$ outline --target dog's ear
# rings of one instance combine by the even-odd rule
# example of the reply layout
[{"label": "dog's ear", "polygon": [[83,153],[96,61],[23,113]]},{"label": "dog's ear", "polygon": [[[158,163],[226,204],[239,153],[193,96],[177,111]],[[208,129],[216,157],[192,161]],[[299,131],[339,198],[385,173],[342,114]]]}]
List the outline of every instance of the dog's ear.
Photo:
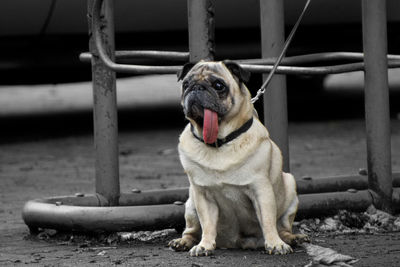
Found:
[{"label": "dog's ear", "polygon": [[188,64],[187,62],[177,74],[178,80],[178,81],[182,80],[186,75],[193,67],[195,64],[190,62]]},{"label": "dog's ear", "polygon": [[251,74],[249,71],[245,70],[237,63],[229,60],[225,60],[224,62],[223,60],[224,65],[229,69],[232,74],[236,76],[239,80],[241,82],[247,83],[250,79]]}]

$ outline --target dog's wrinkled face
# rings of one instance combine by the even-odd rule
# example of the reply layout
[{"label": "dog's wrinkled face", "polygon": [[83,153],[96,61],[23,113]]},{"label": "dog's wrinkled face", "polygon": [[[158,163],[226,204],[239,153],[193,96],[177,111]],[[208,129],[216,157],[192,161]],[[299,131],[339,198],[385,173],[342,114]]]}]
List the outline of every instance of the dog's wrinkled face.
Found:
[{"label": "dog's wrinkled face", "polygon": [[190,63],[184,66],[182,70],[178,75],[179,80],[183,79],[182,84],[182,95],[181,102],[186,118],[193,124],[199,128],[203,128],[203,137],[206,143],[214,143],[217,138],[218,132],[218,126],[221,121],[227,120],[235,115],[235,106],[241,106],[239,102],[243,99],[242,95],[246,93],[241,85],[242,82],[247,82],[251,74],[246,72],[237,64],[230,61],[212,62],[201,61],[194,65]]}]

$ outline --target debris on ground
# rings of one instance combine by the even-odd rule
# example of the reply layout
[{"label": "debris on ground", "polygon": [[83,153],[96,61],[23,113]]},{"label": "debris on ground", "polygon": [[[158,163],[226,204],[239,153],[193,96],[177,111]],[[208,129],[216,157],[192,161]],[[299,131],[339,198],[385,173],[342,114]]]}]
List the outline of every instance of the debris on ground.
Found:
[{"label": "debris on ground", "polygon": [[[396,232],[400,231],[400,216],[394,216],[380,210],[377,210],[374,206],[370,206],[366,212],[353,212],[345,210],[340,210],[335,216],[324,218],[318,218],[303,220],[300,222],[295,222],[294,226],[298,227],[300,232],[312,236],[317,237],[322,234],[334,235],[341,234],[372,234],[379,233]],[[357,262],[358,260],[351,256],[341,254],[334,250],[314,244],[307,243],[300,245],[305,248],[307,253],[312,259],[312,261],[304,267],[321,266],[336,266],[347,267]]]},{"label": "debris on ground", "polygon": [[52,229],[45,229],[42,231],[37,235],[38,239],[42,240],[46,240],[56,235],[57,233],[57,231]]},{"label": "debris on ground", "polygon": [[338,253],[338,252],[332,249],[309,243],[305,243],[301,245],[306,249],[307,254],[312,258],[312,261],[304,267],[321,266],[330,266],[334,267],[339,266],[344,267],[348,267],[357,262],[359,260],[350,256]]},{"label": "debris on ground", "polygon": [[78,250],[92,251],[101,250],[116,249],[118,244],[125,243],[139,242],[156,243],[164,243],[175,237],[179,233],[174,229],[168,229],[153,231],[120,232],[114,233],[81,233],[59,232],[55,230],[46,229],[42,229],[37,235],[33,236],[29,235],[24,238],[32,240],[36,239],[38,240],[42,240],[59,245],[68,246],[77,246]]},{"label": "debris on ground", "polygon": [[107,252],[104,250],[100,251],[98,254],[97,252],[97,256],[105,256]]},{"label": "debris on ground", "polygon": [[353,234],[357,233],[361,234],[366,233],[368,234],[400,231],[400,217],[391,215],[381,210],[377,210],[374,206],[370,206],[366,212],[355,212],[344,210],[340,210],[335,216],[322,219],[318,218],[303,220],[300,222],[294,224],[299,227],[299,231],[306,234],[313,233],[320,233],[329,232],[339,234]]},{"label": "debris on ground", "polygon": [[121,241],[144,241],[144,242],[162,238],[166,237],[170,235],[176,234],[176,230],[174,229],[163,229],[165,230],[155,231],[146,231],[130,232],[126,232],[118,233],[119,237]]}]

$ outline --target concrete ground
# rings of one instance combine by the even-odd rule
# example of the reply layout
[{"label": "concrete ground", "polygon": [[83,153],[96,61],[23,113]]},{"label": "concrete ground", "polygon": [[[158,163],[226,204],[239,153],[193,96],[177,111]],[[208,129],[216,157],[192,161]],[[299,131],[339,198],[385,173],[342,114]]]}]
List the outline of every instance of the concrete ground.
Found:
[{"label": "concrete ground", "polygon": [[[90,105],[90,94],[86,92],[85,97],[76,103],[79,114],[74,115],[14,118],[10,119],[1,118],[0,149],[0,266],[108,266],[112,265],[133,266],[305,266],[310,260],[303,248],[297,248],[293,254],[282,256],[263,255],[260,251],[218,250],[211,258],[190,258],[187,253],[174,253],[165,246],[167,242],[179,234],[175,233],[150,241],[137,241],[116,243],[105,236],[105,242],[90,241],[90,237],[81,237],[68,235],[47,239],[47,235],[31,236],[21,217],[21,211],[25,202],[36,198],[94,192],[94,164],[93,143],[91,131],[92,119],[87,110]],[[291,170],[295,177],[311,176],[315,178],[342,175],[357,174],[360,168],[366,168],[366,150],[363,119],[359,119],[363,112],[361,91],[345,93],[299,90],[289,91],[289,116],[293,119],[289,125]],[[173,91],[168,99],[175,107],[161,106],[157,109],[146,109],[120,112],[120,179],[122,191],[128,193],[133,188],[144,190],[189,186],[180,164],[176,147],[179,134],[185,123],[181,112],[176,106],[179,96]],[[338,235],[334,233],[311,233],[313,243],[328,247],[361,260],[355,266],[397,266],[400,261],[400,232],[369,234]],[[400,122],[398,118],[400,97],[398,93],[391,98],[392,124],[392,163],[394,172],[400,172]],[[71,95],[68,88],[45,87],[43,91],[49,101],[52,105],[44,106],[57,113],[60,106],[65,110],[66,105],[57,104],[64,94]],[[149,103],[141,96],[154,97],[147,91],[146,80],[138,79],[136,84],[143,90],[134,94],[138,98],[135,103]],[[175,80],[166,83],[160,79],[156,85],[161,91],[167,86],[176,86]],[[39,101],[31,104],[40,110]],[[8,105],[11,111],[21,109]],[[160,93],[158,99],[166,99],[164,95]],[[126,92],[132,87],[127,86]]]},{"label": "concrete ground", "polygon": [[[63,135],[51,138],[40,137],[16,141],[12,140],[0,144],[0,266],[108,266],[112,265],[133,266],[304,266],[310,261],[303,249],[297,248],[294,254],[283,256],[272,256],[263,254],[259,251],[217,250],[212,258],[190,258],[187,253],[174,253],[165,246],[168,240],[174,238],[177,234],[172,235],[148,242],[132,242],[107,245],[101,244],[87,244],[88,241],[51,239],[46,241],[31,235],[21,218],[21,209],[26,201],[40,197],[73,194],[77,192],[94,193],[93,148],[91,133],[82,133],[78,135]],[[341,120],[339,121],[290,123],[290,148],[292,173],[298,178],[303,176],[324,177],[348,174],[356,174],[360,168],[366,168],[364,124],[361,120]],[[188,182],[180,166],[176,149],[180,126],[161,129],[134,130],[122,131],[120,135],[120,147],[121,187],[123,192],[129,192],[132,187],[144,190],[187,186]],[[355,266],[397,266],[400,261],[400,233],[389,233],[369,235],[351,235],[317,234],[313,236],[313,242],[361,259]],[[392,120],[392,145],[393,171],[400,171],[400,121]]]}]

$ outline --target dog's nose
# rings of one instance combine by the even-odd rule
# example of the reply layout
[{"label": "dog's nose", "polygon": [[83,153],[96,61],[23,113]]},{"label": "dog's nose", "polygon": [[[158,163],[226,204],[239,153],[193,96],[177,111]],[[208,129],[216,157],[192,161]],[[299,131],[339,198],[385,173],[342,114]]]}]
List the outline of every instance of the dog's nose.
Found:
[{"label": "dog's nose", "polygon": [[196,84],[192,87],[194,91],[195,90],[201,90],[199,91],[204,90],[206,89],[204,85],[200,84]]}]

